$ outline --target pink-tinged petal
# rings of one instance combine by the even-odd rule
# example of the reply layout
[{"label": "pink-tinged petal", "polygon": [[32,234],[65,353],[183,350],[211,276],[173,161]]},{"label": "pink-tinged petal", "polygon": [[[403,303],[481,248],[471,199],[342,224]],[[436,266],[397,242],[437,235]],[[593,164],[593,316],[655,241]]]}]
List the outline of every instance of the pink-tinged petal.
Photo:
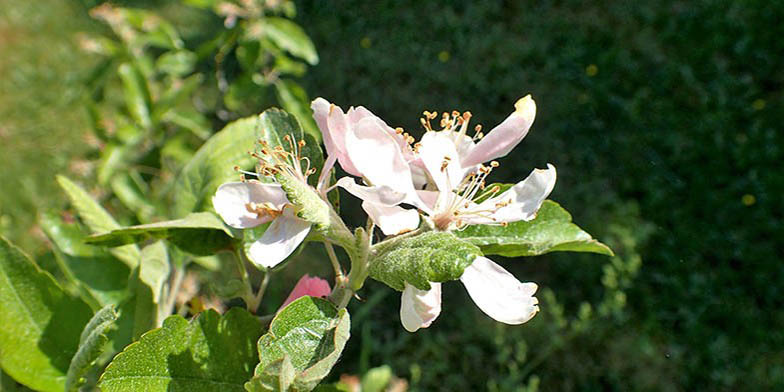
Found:
[{"label": "pink-tinged petal", "polygon": [[217,190],[212,200],[214,208],[228,226],[236,228],[248,228],[257,226],[273,219],[268,215],[259,216],[257,213],[249,211],[248,204],[253,203],[259,204],[268,203],[277,209],[282,208],[288,201],[285,193],[279,184],[267,183],[261,183],[257,181],[248,181],[246,182],[233,182],[222,184]]},{"label": "pink-tinged petal", "polygon": [[506,155],[525,137],[534,121],[536,110],[536,106],[534,101],[529,94],[516,102],[514,112],[500,124],[494,128],[478,143],[474,147],[468,155],[463,157],[462,163],[463,167],[469,167],[502,157]]},{"label": "pink-tinged petal", "polygon": [[337,160],[337,156],[334,154],[332,155],[328,155],[326,161],[325,161],[320,173],[317,185],[317,190],[322,191],[328,186],[328,181],[330,177],[330,173],[335,164]]},{"label": "pink-tinged petal", "polygon": [[427,291],[419,289],[405,282],[405,288],[401,296],[400,320],[403,326],[408,332],[414,332],[421,328],[428,328],[441,312],[441,283],[430,283],[431,289]]},{"label": "pink-tinged petal", "polygon": [[322,134],[322,138],[329,156],[335,155],[337,149],[329,128],[328,122],[328,118],[332,104],[323,98],[319,97],[312,101],[311,108],[313,111],[313,116]]},{"label": "pink-tinged petal", "polygon": [[449,192],[459,186],[463,178],[463,172],[458,154],[453,140],[448,132],[427,132],[422,138],[420,142],[419,155],[430,177],[441,192]]},{"label": "pink-tinged petal", "polygon": [[413,209],[406,209],[394,206],[385,206],[366,201],[363,201],[362,207],[373,221],[382,231],[387,236],[400,234],[417,229],[419,225],[419,213]]},{"label": "pink-tinged petal", "polygon": [[[490,209],[499,203],[508,203],[507,205],[498,209],[491,215],[494,223],[507,222],[513,222],[523,220],[527,221],[535,218],[538,211],[544,201],[553,190],[556,180],[556,170],[553,165],[549,164],[547,169],[534,169],[525,180],[521,181],[511,188],[499,195],[489,199],[479,205],[477,209]],[[473,224],[479,224],[467,218],[466,223]],[[492,223],[490,222],[480,222],[483,223]]]},{"label": "pink-tinged petal", "polygon": [[249,251],[251,261],[257,266],[261,268],[271,268],[277,265],[287,258],[298,246],[305,238],[310,230],[310,223],[298,218],[287,208],[282,215],[275,219],[262,236],[251,245]]},{"label": "pink-tinged petal", "polygon": [[404,193],[399,192],[387,186],[371,186],[371,187],[359,185],[351,177],[343,177],[337,181],[337,185],[343,188],[350,193],[364,201],[366,201],[385,206],[393,206],[401,203],[406,199],[407,195]]},{"label": "pink-tinged petal", "polygon": [[384,130],[377,120],[370,118],[364,118],[356,126],[353,132],[349,132],[346,136],[346,145],[348,154],[362,176],[366,178],[375,186],[386,186],[402,193],[409,194],[414,192],[409,166],[403,157],[402,153],[395,139]]},{"label": "pink-tinged petal", "polygon": [[417,194],[424,204],[426,206],[431,210],[435,209],[436,205],[440,192],[434,191],[430,191],[422,190],[417,192]]},{"label": "pink-tinged petal", "polygon": [[320,297],[328,296],[331,292],[330,284],[324,279],[317,277],[312,277],[305,273],[299,280],[289,295],[278,310],[282,309],[295,300],[303,296]]},{"label": "pink-tinged petal", "polygon": [[332,139],[335,144],[337,159],[342,169],[351,175],[360,176],[361,172],[356,167],[351,158],[347,153],[346,142],[346,135],[350,133],[354,124],[350,123],[348,116],[344,113],[340,107],[332,105],[329,112],[327,119],[328,126]]},{"label": "pink-tinged petal", "polygon": [[358,123],[362,119],[368,117],[377,117],[369,110],[362,106],[352,107],[348,109],[347,115],[350,123],[354,124]]},{"label": "pink-tinged petal", "polygon": [[510,273],[486,257],[477,257],[470,266],[466,268],[460,279],[466,288],[470,296],[477,306],[486,314],[497,321],[513,325],[525,323],[533,317],[538,311],[538,301],[534,294],[537,289],[537,284],[529,282],[523,283],[519,281]]}]

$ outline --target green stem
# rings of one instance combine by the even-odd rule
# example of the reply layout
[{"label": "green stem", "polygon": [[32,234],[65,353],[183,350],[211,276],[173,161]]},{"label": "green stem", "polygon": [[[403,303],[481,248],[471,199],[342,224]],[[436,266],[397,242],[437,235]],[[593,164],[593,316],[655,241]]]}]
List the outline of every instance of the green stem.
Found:
[{"label": "green stem", "polygon": [[252,287],[246,267],[246,262],[244,252],[242,248],[242,244],[236,247],[235,254],[235,259],[241,279],[245,287],[245,291],[242,295],[242,299],[245,301],[246,305],[248,311],[255,311],[255,309],[251,310],[251,304],[254,299],[254,296]]},{"label": "green stem", "polygon": [[334,248],[331,243],[324,242],[325,249],[330,259],[335,275],[335,282],[341,281],[344,277],[343,271],[337,258]]},{"label": "green stem", "polygon": [[173,313],[174,308],[176,301],[176,297],[179,291],[185,276],[185,267],[174,267],[173,283],[167,295],[166,300],[160,308],[155,321],[156,323],[156,327],[160,327],[162,320]]},{"label": "green stem", "polygon": [[256,294],[248,304],[248,309],[250,312],[255,314],[262,300],[270,279],[271,271],[267,270],[265,273],[258,291]]}]

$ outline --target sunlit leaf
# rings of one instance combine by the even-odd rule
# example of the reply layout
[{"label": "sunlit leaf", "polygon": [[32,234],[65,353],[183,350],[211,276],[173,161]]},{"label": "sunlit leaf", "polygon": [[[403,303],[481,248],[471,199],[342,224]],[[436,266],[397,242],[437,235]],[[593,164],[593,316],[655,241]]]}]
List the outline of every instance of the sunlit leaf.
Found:
[{"label": "sunlit leaf", "polygon": [[80,333],[93,314],[88,305],[78,298],[71,297],[58,285],[50,274],[41,270],[30,258],[4,238],[0,236],[0,327],[0,360],[3,370],[19,382],[33,389],[44,391],[60,391],[64,389],[68,367],[78,347]]},{"label": "sunlit leaf", "polygon": [[256,343],[262,332],[261,322],[242,308],[233,308],[222,316],[211,310],[202,313],[189,322],[179,316],[171,316],[164,321],[163,327],[147,333],[136,343],[132,344],[114,358],[101,377],[99,384],[102,391],[110,392],[127,391],[229,391],[244,391],[244,383],[252,376],[254,367],[258,362]]},{"label": "sunlit leaf", "polygon": [[476,256],[482,256],[478,247],[459,239],[451,233],[445,232],[427,232],[416,236],[385,244],[370,261],[370,277],[382,282],[397,290],[401,291],[405,288],[404,281],[422,290],[430,290],[430,282],[444,282],[457,279],[461,276],[465,268],[471,264]]},{"label": "sunlit leaf", "polygon": [[506,226],[496,225],[480,225],[470,226],[463,230],[455,233],[461,239],[480,247],[483,253],[487,255],[495,254],[509,257],[528,256],[533,256],[556,251],[589,252],[612,256],[613,252],[609,247],[594,239],[587,233],[572,223],[572,216],[554,201],[546,200],[541,207],[535,219],[528,221],[521,221],[510,223]]}]

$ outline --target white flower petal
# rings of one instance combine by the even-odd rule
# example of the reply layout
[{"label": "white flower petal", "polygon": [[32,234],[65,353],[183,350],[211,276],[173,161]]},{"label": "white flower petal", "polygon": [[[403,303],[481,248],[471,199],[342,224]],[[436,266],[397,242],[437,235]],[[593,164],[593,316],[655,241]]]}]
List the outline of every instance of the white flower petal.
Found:
[{"label": "white flower petal", "polygon": [[313,111],[313,116],[322,134],[322,138],[324,142],[327,151],[327,155],[335,155],[336,147],[330,131],[327,118],[328,118],[332,104],[323,98],[319,97],[312,101],[311,108]]},{"label": "white flower petal", "polygon": [[463,156],[462,165],[468,167],[502,157],[508,154],[527,134],[534,121],[536,110],[536,106],[534,101],[529,94],[516,102],[515,106],[516,110],[500,124],[494,128],[478,143],[474,147],[468,155]]},{"label": "white flower petal", "polygon": [[519,281],[510,273],[486,257],[477,257],[470,266],[466,268],[460,279],[466,288],[470,296],[477,306],[486,314],[497,321],[513,325],[525,323],[533,317],[538,311],[538,301],[534,294],[537,289],[537,285],[531,282],[523,283]]},{"label": "white flower petal", "polygon": [[375,118],[363,118],[352,131],[346,135],[346,145],[348,154],[358,171],[375,186],[387,186],[399,192],[408,194],[413,193],[413,184],[409,166],[403,157],[401,149],[395,139],[385,131]]},{"label": "white flower petal", "polygon": [[450,137],[448,132],[427,132],[422,138],[420,142],[419,155],[430,176],[435,183],[439,191],[444,192],[449,192],[459,186],[463,178],[463,172],[460,161],[453,139]]},{"label": "white flower petal", "polygon": [[[478,208],[489,208],[499,202],[510,202],[509,204],[497,210],[492,216],[496,220],[493,222],[513,222],[521,220],[527,221],[533,219],[544,201],[553,190],[556,180],[556,170],[553,165],[549,164],[547,169],[534,169],[528,177],[503,193],[480,204]],[[467,221],[467,223],[477,223]]]},{"label": "white flower petal", "polygon": [[417,229],[419,225],[419,213],[413,209],[406,209],[394,206],[385,206],[367,201],[363,201],[362,207],[373,221],[382,231],[386,235],[396,235]]},{"label": "white flower petal", "polygon": [[441,312],[441,283],[430,283],[431,289],[427,291],[419,289],[405,282],[405,288],[401,296],[400,320],[403,326],[408,332],[414,332],[421,328],[428,328]]},{"label": "white flower petal", "polygon": [[401,203],[406,199],[407,195],[404,193],[399,192],[387,186],[371,186],[371,187],[359,185],[351,177],[343,177],[337,181],[337,185],[341,187],[353,195],[365,201],[371,202],[375,204],[379,204],[385,206],[393,206]]},{"label": "white flower petal", "polygon": [[217,190],[212,200],[214,208],[228,226],[236,228],[247,228],[254,227],[271,220],[270,216],[263,216],[259,217],[256,213],[248,211],[247,203],[270,203],[277,209],[282,208],[288,201],[285,193],[279,184],[267,183],[261,183],[257,181],[248,181],[246,182],[231,182],[222,184]]},{"label": "white flower petal", "polygon": [[260,267],[272,268],[287,258],[305,238],[310,230],[310,223],[296,217],[290,209],[286,209],[283,214],[274,220],[261,237],[250,246],[249,252],[251,261],[256,265]]}]

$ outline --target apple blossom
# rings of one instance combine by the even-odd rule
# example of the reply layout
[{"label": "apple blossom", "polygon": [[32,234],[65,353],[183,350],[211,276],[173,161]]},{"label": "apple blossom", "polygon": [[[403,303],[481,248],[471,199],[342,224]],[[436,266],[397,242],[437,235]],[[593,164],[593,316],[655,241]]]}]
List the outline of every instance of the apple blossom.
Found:
[{"label": "apple blossom", "polygon": [[[359,125],[345,136],[346,153],[371,187],[360,185],[348,178],[339,179],[338,185],[363,200],[363,208],[386,235],[395,234],[416,228],[419,223],[410,210],[402,209],[399,204],[410,204],[430,216],[437,228],[444,230],[459,228],[469,224],[499,224],[532,219],[541,204],[553,189],[556,177],[555,167],[548,164],[547,170],[536,169],[524,180],[499,195],[500,187],[495,187],[485,190],[485,178],[498,163],[493,160],[488,167],[481,163],[505,155],[526,135],[535,115],[536,105],[529,95],[516,102],[516,111],[483,138],[477,126],[477,139],[483,139],[475,144],[466,134],[471,113],[444,113],[439,131],[433,130],[430,122],[436,115],[427,111],[422,121],[427,131],[420,141],[414,145],[414,158],[407,157],[407,148],[399,148],[400,144],[379,126],[370,122]],[[425,183],[418,181],[420,171],[424,171]],[[485,198],[480,204],[473,201],[478,198]]]},{"label": "apple blossom", "polygon": [[297,217],[294,211],[294,207],[289,201],[280,185],[275,183],[262,183],[258,181],[252,180],[243,182],[231,182],[221,185],[213,198],[213,205],[216,211],[229,226],[240,229],[251,228],[265,223],[272,222],[261,237],[252,243],[248,251],[250,259],[255,265],[265,268],[272,268],[289,256],[305,238],[310,230],[311,224]]}]

